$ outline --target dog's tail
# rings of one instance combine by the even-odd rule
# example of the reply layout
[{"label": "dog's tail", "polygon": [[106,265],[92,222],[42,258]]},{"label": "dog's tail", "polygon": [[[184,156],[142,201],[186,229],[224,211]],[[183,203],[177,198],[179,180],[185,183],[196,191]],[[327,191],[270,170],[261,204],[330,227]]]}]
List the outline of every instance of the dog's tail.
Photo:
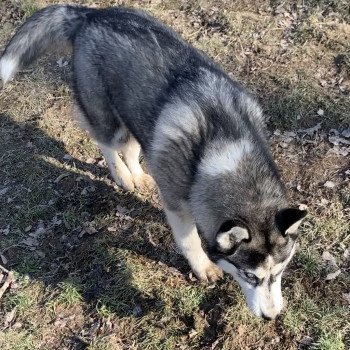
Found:
[{"label": "dog's tail", "polygon": [[52,5],[36,12],[22,24],[8,44],[0,60],[0,77],[4,84],[14,77],[18,70],[32,62],[52,46],[73,42],[75,36],[80,27],[84,23],[85,15],[93,9],[68,5]]}]

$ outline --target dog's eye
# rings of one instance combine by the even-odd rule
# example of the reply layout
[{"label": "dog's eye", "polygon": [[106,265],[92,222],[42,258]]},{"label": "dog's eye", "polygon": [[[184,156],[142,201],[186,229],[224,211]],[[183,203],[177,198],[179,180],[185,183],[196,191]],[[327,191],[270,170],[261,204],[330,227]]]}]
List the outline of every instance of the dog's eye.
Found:
[{"label": "dog's eye", "polygon": [[249,279],[253,279],[252,280],[256,279],[256,277],[253,273],[245,272],[244,271],[245,276]]}]

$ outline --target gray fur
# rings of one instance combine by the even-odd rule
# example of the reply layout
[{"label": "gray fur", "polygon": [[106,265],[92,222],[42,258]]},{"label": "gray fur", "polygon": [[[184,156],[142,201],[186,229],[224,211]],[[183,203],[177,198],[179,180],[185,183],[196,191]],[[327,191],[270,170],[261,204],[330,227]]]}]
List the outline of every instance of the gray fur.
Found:
[{"label": "gray fur", "polygon": [[[252,96],[224,73],[219,67],[204,54],[194,49],[170,29],[143,12],[125,8],[93,9],[63,5],[54,5],[36,13],[23,24],[7,46],[0,62],[5,73],[11,58],[21,67],[31,62],[51,45],[69,41],[73,46],[73,84],[76,101],[84,124],[104,150],[111,169],[122,161],[112,150],[123,150],[130,140],[136,140],[141,146],[149,168],[160,190],[168,217],[178,243],[197,275],[205,279],[214,279],[220,274],[205,254],[198,238],[197,225],[206,241],[213,261],[224,261],[240,271],[267,266],[272,269],[271,260],[276,264],[290,259],[294,245],[295,236],[286,233],[286,229],[305,215],[296,211],[283,211],[288,205],[285,190],[267,145],[264,132],[265,124],[261,108]],[[130,177],[142,175],[135,158],[139,155],[129,147],[130,160],[115,173],[118,183],[130,190],[134,188]],[[245,232],[236,242],[234,234],[225,238],[225,232]],[[260,316],[264,315],[265,309],[254,305],[254,312]],[[224,252],[217,247],[218,236],[225,246]],[[274,315],[280,311],[276,309],[270,313]],[[118,176],[128,178],[124,182]],[[273,310],[273,302],[267,309]]]}]

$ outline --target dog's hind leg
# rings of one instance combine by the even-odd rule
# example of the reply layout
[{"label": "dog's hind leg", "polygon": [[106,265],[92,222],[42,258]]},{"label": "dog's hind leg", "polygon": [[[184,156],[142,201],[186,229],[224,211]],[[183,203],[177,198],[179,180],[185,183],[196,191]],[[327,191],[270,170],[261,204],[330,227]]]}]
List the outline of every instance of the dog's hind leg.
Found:
[{"label": "dog's hind leg", "polygon": [[120,157],[118,153],[118,148],[113,145],[106,145],[98,143],[101,150],[105,158],[109,168],[112,176],[117,185],[121,187],[127,191],[134,191],[134,184],[132,175],[128,168]]},{"label": "dog's hind leg", "polygon": [[[73,109],[74,114],[77,121],[83,129],[87,130],[97,143],[107,163],[112,176],[118,186],[128,191],[133,191],[135,187],[132,176],[128,168],[120,157],[117,151],[121,151],[121,147],[130,139],[130,134],[129,132],[122,123],[114,123],[114,131],[112,135],[109,130],[113,127],[107,128],[108,132],[107,133],[105,128],[96,126],[91,123],[92,118],[88,118],[86,114],[82,111],[81,107],[76,104]],[[102,120],[102,125],[109,125],[108,121],[104,122],[104,111],[96,110],[92,107],[87,110],[98,120]],[[108,138],[104,135],[109,133]]]},{"label": "dog's hind leg", "polygon": [[139,144],[133,136],[129,136],[131,137],[121,146],[121,151],[125,162],[128,168],[131,173],[134,183],[137,188],[148,188],[150,189],[154,187],[154,182],[153,178],[149,175],[145,174],[140,164],[139,158],[141,149]]}]

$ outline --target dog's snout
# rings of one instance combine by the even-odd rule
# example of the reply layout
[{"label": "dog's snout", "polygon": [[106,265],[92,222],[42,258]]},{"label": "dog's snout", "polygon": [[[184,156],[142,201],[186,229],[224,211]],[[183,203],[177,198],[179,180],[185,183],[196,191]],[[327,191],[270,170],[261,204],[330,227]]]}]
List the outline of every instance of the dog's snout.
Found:
[{"label": "dog's snout", "polygon": [[281,310],[275,309],[270,309],[262,311],[261,316],[263,319],[269,321],[274,319],[279,315],[280,311]]},{"label": "dog's snout", "polygon": [[268,316],[263,313],[262,316],[263,319],[267,321],[273,320],[272,319],[272,318]]}]

